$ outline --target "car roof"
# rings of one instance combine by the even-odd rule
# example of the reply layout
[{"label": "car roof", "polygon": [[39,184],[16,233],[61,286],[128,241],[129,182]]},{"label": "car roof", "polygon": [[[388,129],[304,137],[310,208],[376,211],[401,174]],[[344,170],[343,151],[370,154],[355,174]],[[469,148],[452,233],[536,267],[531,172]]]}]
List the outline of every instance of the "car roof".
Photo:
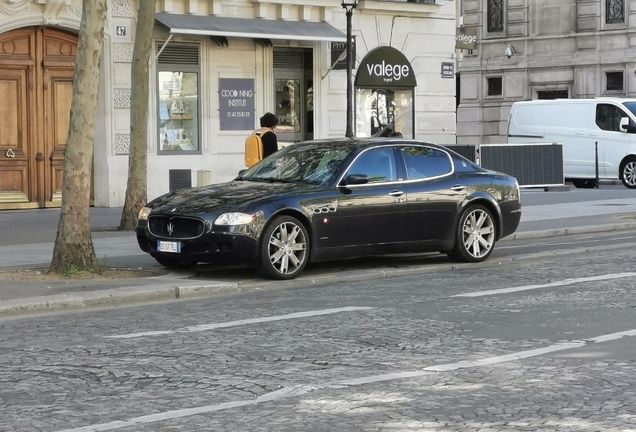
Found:
[{"label": "car roof", "polygon": [[443,149],[443,146],[423,141],[413,139],[395,138],[384,137],[380,138],[376,137],[367,137],[353,138],[339,137],[337,138],[330,138],[305,141],[294,144],[294,146],[305,145],[309,146],[318,144],[329,145],[333,145],[334,147],[351,148],[357,147],[361,149],[379,145],[406,145],[410,144],[431,146],[439,149]]}]

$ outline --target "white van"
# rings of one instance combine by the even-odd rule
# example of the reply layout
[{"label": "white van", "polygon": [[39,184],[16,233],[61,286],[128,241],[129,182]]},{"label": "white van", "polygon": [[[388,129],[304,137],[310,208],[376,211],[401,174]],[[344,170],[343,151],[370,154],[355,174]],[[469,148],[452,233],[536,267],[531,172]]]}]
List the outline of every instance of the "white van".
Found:
[{"label": "white van", "polygon": [[620,179],[625,186],[632,189],[636,188],[636,99],[602,98],[594,99],[572,99],[538,100],[516,102],[512,106],[508,124],[508,143],[550,142],[563,144],[564,177],[578,187],[596,187],[596,156],[595,143],[598,143],[598,157],[599,179]]}]

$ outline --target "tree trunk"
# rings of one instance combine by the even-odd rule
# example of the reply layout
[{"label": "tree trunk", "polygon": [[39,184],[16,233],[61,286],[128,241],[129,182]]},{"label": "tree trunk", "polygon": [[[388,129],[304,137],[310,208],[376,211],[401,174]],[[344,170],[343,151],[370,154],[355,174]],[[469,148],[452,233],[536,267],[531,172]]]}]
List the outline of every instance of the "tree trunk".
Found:
[{"label": "tree trunk", "polygon": [[107,0],[83,0],[82,16],[79,31],[69,129],[65,154],[65,158],[61,212],[50,270],[54,273],[62,274],[72,271],[85,271],[102,273],[92,243],[90,224],[90,194],[95,128],[97,114],[101,59],[105,24],[107,16]]},{"label": "tree trunk", "polygon": [[132,87],[130,116],[131,138],[129,157],[129,168],[125,201],[120,223],[119,230],[134,230],[137,224],[138,213],[147,202],[147,148],[149,104],[149,65],[152,48],[152,32],[154,24],[156,0],[140,0],[133,53],[131,83]]}]

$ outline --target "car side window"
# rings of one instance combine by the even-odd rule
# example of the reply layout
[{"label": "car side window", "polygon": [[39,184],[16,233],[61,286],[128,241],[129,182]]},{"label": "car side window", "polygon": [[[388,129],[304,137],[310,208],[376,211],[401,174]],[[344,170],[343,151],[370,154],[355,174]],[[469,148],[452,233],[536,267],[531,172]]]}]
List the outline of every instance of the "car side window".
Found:
[{"label": "car side window", "polygon": [[412,146],[404,146],[399,148],[405,162],[407,175],[409,180],[429,178],[440,176],[450,173],[452,170],[452,166],[450,158],[448,154],[440,150],[428,147]]},{"label": "car side window", "polygon": [[596,125],[603,130],[620,132],[620,121],[622,117],[629,117],[623,110],[616,106],[608,104],[598,104],[596,107]]},{"label": "car side window", "polygon": [[394,152],[392,147],[383,147],[368,150],[359,155],[347,172],[347,175],[356,174],[366,175],[368,179],[368,183],[377,183],[397,180],[396,164],[395,159]]}]

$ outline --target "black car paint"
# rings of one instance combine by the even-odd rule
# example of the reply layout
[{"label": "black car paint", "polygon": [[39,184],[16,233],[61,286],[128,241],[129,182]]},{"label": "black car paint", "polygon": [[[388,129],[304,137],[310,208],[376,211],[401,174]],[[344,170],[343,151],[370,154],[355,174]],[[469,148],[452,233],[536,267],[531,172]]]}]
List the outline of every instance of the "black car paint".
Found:
[{"label": "black car paint", "polygon": [[[346,170],[342,170],[329,185],[302,185],[291,183],[244,181],[240,177],[227,183],[182,190],[167,194],[147,204],[152,210],[150,217],[161,215],[169,217],[184,215],[200,218],[206,222],[206,233],[197,238],[181,240],[182,252],[177,259],[185,261],[254,265],[258,259],[260,234],[269,220],[276,215],[290,215],[296,218],[305,226],[311,239],[310,260],[317,261],[396,253],[436,251],[446,252],[453,248],[459,217],[464,210],[477,203],[484,205],[491,211],[498,227],[497,240],[515,231],[521,218],[518,190],[514,178],[466,164],[466,159],[444,147],[426,143],[391,138],[393,139],[349,140],[339,141],[343,145],[357,145],[358,149],[343,164],[347,168],[360,153],[373,146],[427,145],[447,152],[453,161],[453,174],[430,179],[404,181],[404,161],[399,159],[398,169],[401,180],[377,184],[339,186],[342,182]],[[157,240],[175,240],[169,237],[156,237],[149,232],[147,222],[140,219],[136,232],[141,249],[153,255],[176,258],[174,254],[156,252]],[[257,215],[251,224],[234,226],[213,226],[214,220],[223,213],[231,211]],[[421,223],[422,212],[431,215],[427,223]],[[460,191],[452,191],[452,186],[462,186]],[[394,192],[404,192],[397,196],[388,195]],[[493,186],[493,178],[499,179]]]}]

